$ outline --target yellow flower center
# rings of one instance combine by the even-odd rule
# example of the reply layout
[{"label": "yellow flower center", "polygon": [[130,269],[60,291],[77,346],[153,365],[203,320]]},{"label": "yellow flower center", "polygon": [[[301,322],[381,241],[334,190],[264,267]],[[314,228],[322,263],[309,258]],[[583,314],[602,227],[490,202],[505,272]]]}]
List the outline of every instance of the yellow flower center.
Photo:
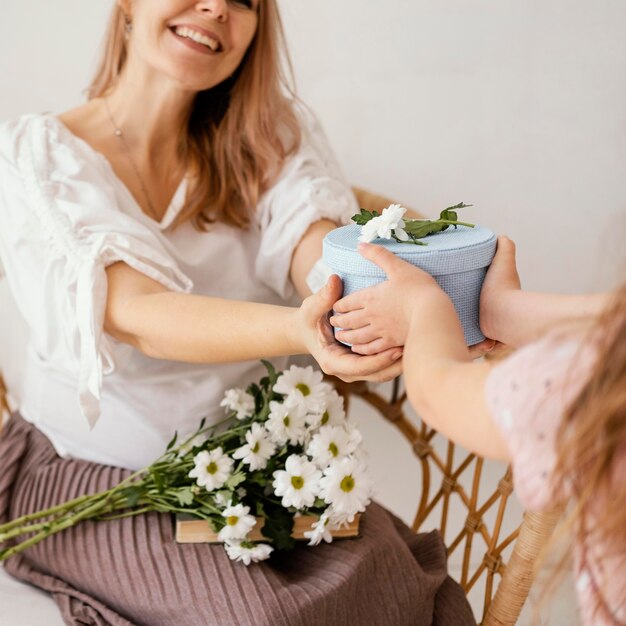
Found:
[{"label": "yellow flower center", "polygon": [[208,473],[213,475],[214,474],[218,471],[218,467],[216,463],[214,462],[212,462],[207,465],[206,470]]},{"label": "yellow flower center", "polygon": [[322,426],[328,423],[330,417],[328,411],[325,411],[320,422]]},{"label": "yellow flower center", "polygon": [[290,424],[290,419],[289,415],[288,415],[284,417],[283,422],[284,426],[288,428]]},{"label": "yellow flower center", "polygon": [[227,525],[231,526],[235,526],[238,522],[240,517],[232,515],[227,518]]},{"label": "yellow flower center", "polygon": [[355,482],[352,476],[350,475],[349,475],[344,477],[340,484],[340,487],[343,491],[348,493],[352,491],[355,485]]},{"label": "yellow flower center", "polygon": [[296,489],[301,489],[304,485],[304,479],[300,476],[292,476],[291,478],[291,482],[292,486]]},{"label": "yellow flower center", "polygon": [[337,456],[339,451],[337,445],[333,442],[331,442],[328,448],[328,449],[335,458]]},{"label": "yellow flower center", "polygon": [[254,453],[257,453],[259,450],[260,446],[259,442],[256,442],[256,443],[252,449],[251,451]]},{"label": "yellow flower center", "polygon": [[296,387],[302,394],[302,395],[306,397],[306,396],[310,395],[311,391],[309,387],[306,384],[302,383],[297,383]]}]

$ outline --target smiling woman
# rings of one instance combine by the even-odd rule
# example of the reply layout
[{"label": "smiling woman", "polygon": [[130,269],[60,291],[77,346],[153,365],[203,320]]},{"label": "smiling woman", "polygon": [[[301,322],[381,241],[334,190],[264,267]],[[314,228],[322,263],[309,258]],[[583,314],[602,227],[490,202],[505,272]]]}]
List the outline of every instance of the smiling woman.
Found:
[{"label": "smiling woman", "polygon": [[[89,90],[89,102],[59,115],[28,115],[0,125],[0,257],[12,292],[29,329],[29,346],[20,405],[0,437],[0,522],[114,485],[161,454],[175,429],[182,435],[196,430],[199,418],[219,422],[223,392],[261,377],[261,357],[283,370],[288,355],[311,354],[325,371],[347,380],[388,380],[399,373],[401,350],[393,347],[377,355],[359,356],[334,342],[326,315],[342,291],[337,277],[312,296],[305,281],[320,255],[323,235],[356,212],[356,203],[317,121],[290,91],[282,67],[282,30],[275,1],[120,0],[113,8],[101,62]],[[247,569],[232,563],[220,546],[174,544],[172,519],[157,513],[73,527],[6,561],[7,573],[53,593],[67,624],[301,625],[474,623],[461,590],[446,575],[444,546],[436,535],[417,538],[379,506],[373,504],[362,519],[362,538],[309,551],[305,548]]]}]

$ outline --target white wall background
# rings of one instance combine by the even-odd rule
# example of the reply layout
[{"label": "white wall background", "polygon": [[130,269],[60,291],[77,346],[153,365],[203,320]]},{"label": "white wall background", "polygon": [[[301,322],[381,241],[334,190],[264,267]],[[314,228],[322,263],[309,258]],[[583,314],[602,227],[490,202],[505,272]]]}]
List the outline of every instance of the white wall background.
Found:
[{"label": "white wall background", "polygon": [[[571,292],[608,288],[625,276],[626,198],[626,1],[614,0],[592,3],[585,0],[442,0],[387,0],[383,3],[358,0],[280,0],[300,94],[320,116],[351,182],[379,190],[431,215],[459,200],[476,205],[464,215],[518,241],[520,270],[527,288]],[[34,0],[4,3],[0,25],[0,121],[26,112],[61,111],[82,101],[112,0]]]},{"label": "white wall background", "polygon": [[[280,0],[300,95],[319,115],[351,182],[392,196],[433,216],[443,207],[462,201],[476,205],[463,216],[514,238],[518,244],[520,269],[526,288],[567,292],[584,292],[606,289],[626,278],[626,38],[626,1],[540,0],[511,1],[495,0],[387,0],[383,3],[360,0]],[[0,23],[0,121],[28,112],[61,111],[79,103],[89,78],[112,0],[36,0],[4,3]],[[408,502],[406,484],[417,484],[417,464],[400,436],[357,403],[356,408],[368,444],[380,499],[407,520],[413,515],[415,499]],[[556,610],[557,623],[576,623],[570,600]]]}]

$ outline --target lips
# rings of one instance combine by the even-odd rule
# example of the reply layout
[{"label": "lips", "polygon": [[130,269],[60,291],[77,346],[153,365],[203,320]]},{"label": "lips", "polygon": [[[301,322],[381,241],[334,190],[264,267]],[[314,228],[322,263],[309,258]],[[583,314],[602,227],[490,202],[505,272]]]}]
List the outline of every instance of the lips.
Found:
[{"label": "lips", "polygon": [[188,24],[178,24],[170,26],[170,29],[176,38],[182,42],[193,48],[213,53],[220,53],[223,49],[223,45],[219,37],[213,32],[196,25]]}]

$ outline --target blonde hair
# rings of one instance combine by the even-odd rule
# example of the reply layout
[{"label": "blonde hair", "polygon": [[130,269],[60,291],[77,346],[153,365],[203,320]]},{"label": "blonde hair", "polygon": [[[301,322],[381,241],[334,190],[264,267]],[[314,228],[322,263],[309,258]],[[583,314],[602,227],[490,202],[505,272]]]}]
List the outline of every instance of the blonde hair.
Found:
[{"label": "blonde hair", "polygon": [[[597,349],[597,358],[590,377],[581,391],[565,412],[556,437],[556,449],[557,461],[554,472],[558,493],[567,493],[571,498],[572,507],[547,547],[541,562],[563,537],[571,538],[563,547],[575,540],[584,552],[591,541],[596,547],[600,541],[612,551],[616,545],[626,545],[626,483],[618,472],[618,465],[626,454],[626,283],[615,294],[612,305],[602,314],[589,332],[589,339]],[[566,549],[556,567],[556,574],[562,574],[570,563],[571,551]],[[552,576],[551,582],[544,591],[541,604],[554,589],[561,576]],[[599,498],[610,504],[599,515],[590,515]],[[600,610],[610,614],[606,601],[600,596]],[[596,585],[598,593],[602,593],[600,586]],[[609,554],[597,555],[604,559]]]},{"label": "blonde hair", "polygon": [[[231,78],[212,88],[197,94],[186,128],[181,129],[178,145],[178,154],[193,182],[188,189],[185,205],[173,224],[174,228],[191,219],[198,230],[207,230],[209,224],[219,221],[241,228],[249,226],[251,214],[261,195],[268,188],[286,160],[300,145],[301,136],[299,123],[292,105],[295,96],[283,66],[283,61],[292,76],[280,15],[275,0],[260,0],[258,7],[257,31],[239,67]],[[126,19],[121,7],[115,4],[105,37],[102,57],[88,91],[89,99],[103,96],[115,86],[127,60]]]}]

